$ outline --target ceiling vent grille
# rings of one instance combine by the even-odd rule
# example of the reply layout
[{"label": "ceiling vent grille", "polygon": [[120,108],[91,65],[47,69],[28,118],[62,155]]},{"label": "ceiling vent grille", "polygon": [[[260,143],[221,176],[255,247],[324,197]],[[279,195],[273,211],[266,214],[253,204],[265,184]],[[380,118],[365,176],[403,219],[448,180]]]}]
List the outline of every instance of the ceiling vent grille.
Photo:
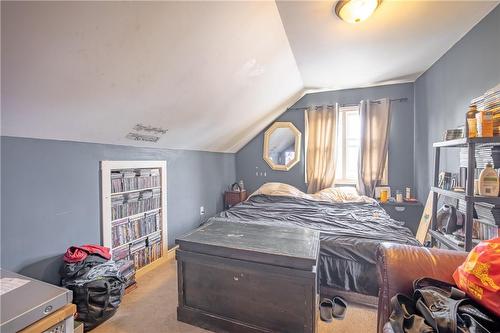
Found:
[{"label": "ceiling vent grille", "polygon": [[169,129],[164,129],[160,127],[154,127],[150,125],[149,125],[138,124],[133,127],[133,130],[140,132],[146,132],[158,135],[165,135],[168,130]]},{"label": "ceiling vent grille", "polygon": [[144,125],[139,123],[134,126],[132,130],[138,132],[146,132],[147,134],[140,133],[130,132],[126,135],[126,138],[131,140],[155,143],[159,141],[161,135],[166,134],[168,130],[160,127],[156,127],[149,125]]},{"label": "ceiling vent grille", "polygon": [[131,140],[138,141],[150,142],[157,143],[160,138],[161,137],[150,135],[134,133],[131,132],[126,135],[126,138]]}]

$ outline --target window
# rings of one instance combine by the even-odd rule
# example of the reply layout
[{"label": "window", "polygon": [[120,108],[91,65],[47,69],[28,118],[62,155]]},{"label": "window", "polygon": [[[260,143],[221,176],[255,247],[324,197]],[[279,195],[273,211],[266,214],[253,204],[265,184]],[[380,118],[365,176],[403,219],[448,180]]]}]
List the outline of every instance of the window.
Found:
[{"label": "window", "polygon": [[335,182],[337,184],[356,184],[358,172],[358,160],[360,145],[360,126],[359,107],[357,106],[340,107],[338,118],[337,155],[336,177]]}]

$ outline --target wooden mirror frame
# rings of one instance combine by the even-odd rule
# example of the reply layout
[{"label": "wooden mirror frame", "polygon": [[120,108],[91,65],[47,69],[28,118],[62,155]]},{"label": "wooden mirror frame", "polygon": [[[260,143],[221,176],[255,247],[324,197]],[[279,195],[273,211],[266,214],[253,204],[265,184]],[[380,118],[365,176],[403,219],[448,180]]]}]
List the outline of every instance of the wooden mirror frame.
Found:
[{"label": "wooden mirror frame", "polygon": [[[288,171],[300,161],[301,153],[301,132],[290,122],[275,122],[268,128],[264,134],[263,158],[271,168],[271,169],[281,171]],[[293,133],[295,137],[295,158],[285,165],[280,165],[276,164],[268,157],[269,153],[269,145],[270,137],[274,131],[279,128],[285,128],[290,129]]]}]

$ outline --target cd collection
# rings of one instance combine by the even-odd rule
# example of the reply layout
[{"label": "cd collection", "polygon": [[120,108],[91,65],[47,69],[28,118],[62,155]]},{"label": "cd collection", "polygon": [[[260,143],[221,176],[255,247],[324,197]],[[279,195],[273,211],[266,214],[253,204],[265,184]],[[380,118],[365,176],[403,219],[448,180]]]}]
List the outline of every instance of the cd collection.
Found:
[{"label": "cd collection", "polygon": [[149,257],[149,262],[152,262],[158,259],[162,256],[162,246],[161,241],[157,241],[159,242],[153,243],[151,244],[148,249],[150,258]]},{"label": "cd collection", "polygon": [[116,247],[129,242],[131,240],[130,233],[130,223],[128,218],[124,218],[126,219],[123,219],[112,222],[112,247]]},{"label": "cd collection", "polygon": [[161,205],[161,188],[156,188],[158,189],[147,190],[140,192],[136,192],[125,194],[116,195],[111,198],[112,212],[112,220],[120,219],[129,216],[152,210],[159,208]]},{"label": "cd collection", "polygon": [[156,260],[160,257],[162,253],[161,234],[159,233],[156,235],[151,235],[148,239],[139,241],[130,245],[130,254],[131,258],[134,262],[136,269],[138,269]]},{"label": "cd collection", "polygon": [[156,260],[162,256],[161,209],[163,208],[161,200],[162,194],[160,168],[148,168],[144,169],[135,168],[115,170],[111,171],[111,232],[112,258],[117,264],[126,281],[127,286],[134,285],[136,270]]},{"label": "cd collection", "polygon": [[473,226],[473,237],[474,239],[483,240],[487,240],[499,237],[499,226],[485,222],[484,220],[482,221],[474,219]]},{"label": "cd collection", "polygon": [[112,259],[117,262],[124,260],[130,260],[130,250],[128,246],[124,247],[122,247],[117,249],[113,249],[112,254]]},{"label": "cd collection", "polygon": [[[472,230],[474,240],[487,240],[498,237],[500,236],[500,206],[495,205],[486,203],[481,203],[475,202],[473,211],[474,213],[473,226]],[[466,210],[466,205],[465,201],[459,199],[458,206],[458,210],[464,214],[465,214]]]},{"label": "cd collection", "polygon": [[112,242],[114,248],[154,232],[160,230],[160,216],[159,212],[150,212],[152,213],[147,213],[143,216],[132,219],[124,218],[112,222]]},{"label": "cd collection", "polygon": [[131,259],[134,261],[136,269],[138,269],[142,267],[148,263],[147,261],[146,254],[147,242],[146,240],[142,240],[131,244],[130,249]]},{"label": "cd collection", "polygon": [[139,190],[144,188],[159,187],[160,185],[160,169],[134,169],[132,170],[117,170],[111,172],[111,183],[112,193],[115,193],[128,191]]}]

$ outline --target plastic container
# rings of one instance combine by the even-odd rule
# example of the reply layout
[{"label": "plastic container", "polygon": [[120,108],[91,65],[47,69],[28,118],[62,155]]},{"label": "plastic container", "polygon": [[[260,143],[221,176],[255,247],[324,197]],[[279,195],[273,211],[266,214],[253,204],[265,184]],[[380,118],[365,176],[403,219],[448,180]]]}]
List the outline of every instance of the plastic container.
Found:
[{"label": "plastic container", "polygon": [[477,124],[476,115],[478,111],[475,105],[470,105],[469,110],[466,115],[467,120],[468,130],[467,137],[472,138],[477,137]]},{"label": "plastic container", "polygon": [[397,192],[396,190],[396,202],[398,203],[402,203],[403,201],[403,196],[402,191],[398,190]]},{"label": "plastic container", "polygon": [[478,183],[479,193],[482,196],[487,196],[494,197],[498,196],[499,192],[499,182],[498,175],[495,169],[494,170],[489,162],[485,168],[480,174]]},{"label": "plastic container", "polygon": [[381,190],[380,195],[380,202],[385,203],[388,201],[388,190]]},{"label": "plastic container", "polygon": [[477,135],[480,137],[493,137],[493,121],[492,112],[490,111],[481,111],[476,114],[477,130]]}]

